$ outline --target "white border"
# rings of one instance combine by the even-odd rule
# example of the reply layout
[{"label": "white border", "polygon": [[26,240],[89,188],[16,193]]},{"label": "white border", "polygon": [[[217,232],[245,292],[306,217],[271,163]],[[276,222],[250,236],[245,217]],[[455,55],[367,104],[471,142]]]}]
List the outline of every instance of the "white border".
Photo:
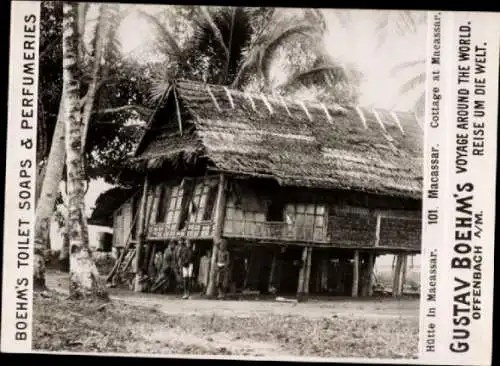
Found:
[{"label": "white border", "polygon": [[[36,170],[36,148],[38,87],[40,2],[16,1],[12,2],[10,35],[8,121],[6,163],[6,183],[5,188],[3,261],[1,350],[12,352],[27,352],[31,350],[33,278],[33,248],[34,234]],[[34,86],[25,86],[34,93],[33,114],[33,129],[21,129],[23,59],[23,41],[35,41],[35,55],[33,76],[36,80]],[[31,167],[25,167],[30,176],[30,198],[22,201],[30,201],[30,209],[20,209],[19,202],[21,161],[31,159]],[[30,244],[29,255],[29,265],[18,268],[18,251],[17,246],[18,238],[28,238]],[[16,302],[16,292],[20,283],[24,278],[29,281],[28,286],[23,286],[28,292],[28,311],[20,310]],[[36,16],[34,24],[36,27],[35,38],[24,39],[24,26],[33,27],[31,20],[25,22],[25,16]],[[16,328],[24,320],[28,323],[25,340],[16,340]],[[25,229],[26,225],[18,226],[18,220],[25,220],[31,222],[30,235],[26,237],[19,237],[18,229]],[[26,139],[31,139],[32,148],[28,149],[21,142]],[[27,314],[27,319],[18,318]]]}]

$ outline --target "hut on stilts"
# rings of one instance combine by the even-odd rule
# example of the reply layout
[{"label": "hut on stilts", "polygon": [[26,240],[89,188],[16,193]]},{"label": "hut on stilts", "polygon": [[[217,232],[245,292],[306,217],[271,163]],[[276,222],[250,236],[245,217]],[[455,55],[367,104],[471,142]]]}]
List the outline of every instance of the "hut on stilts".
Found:
[{"label": "hut on stilts", "polygon": [[[272,96],[248,94],[221,86],[178,80],[171,85],[151,119],[133,156],[120,176],[121,181],[141,187],[113,213],[114,245],[125,248],[113,274],[129,267],[136,275],[135,290],[140,291],[140,274],[150,273],[155,253],[162,250],[168,241],[183,236],[195,243],[199,257],[209,250],[214,256],[218,248],[213,244],[221,238],[226,239],[231,256],[229,288],[235,292],[249,290],[299,296],[324,293],[353,297],[373,294],[373,270],[377,255],[393,254],[398,256],[394,277],[393,295],[401,295],[405,257],[421,251],[421,206],[423,130],[413,113],[308,103]],[[208,295],[214,295],[213,277],[209,276]]]}]

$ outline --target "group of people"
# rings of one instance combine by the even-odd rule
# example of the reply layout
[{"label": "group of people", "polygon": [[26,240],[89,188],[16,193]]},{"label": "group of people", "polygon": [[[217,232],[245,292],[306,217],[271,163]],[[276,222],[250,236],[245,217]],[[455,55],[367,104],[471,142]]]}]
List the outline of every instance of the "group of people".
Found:
[{"label": "group of people", "polygon": [[[183,291],[183,299],[189,299],[193,282],[194,267],[197,260],[197,256],[193,244],[187,239],[181,238],[176,241],[170,241],[163,252],[158,252],[155,261],[155,267],[157,271],[156,279],[152,285],[151,289],[152,293],[161,290],[171,291],[177,288],[181,287]],[[215,274],[216,275],[215,282],[219,298],[223,297],[227,285],[229,262],[229,254],[226,241],[222,239],[216,244],[218,248],[215,263],[216,267]],[[198,275],[198,284],[201,288],[201,292],[205,292],[208,285],[211,257],[211,252],[209,251],[199,260]]]}]

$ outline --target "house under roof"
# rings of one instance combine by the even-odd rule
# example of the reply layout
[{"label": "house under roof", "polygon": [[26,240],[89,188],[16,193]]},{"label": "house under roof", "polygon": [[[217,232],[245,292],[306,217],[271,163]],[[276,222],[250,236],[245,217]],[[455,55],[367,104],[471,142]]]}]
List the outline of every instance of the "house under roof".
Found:
[{"label": "house under roof", "polygon": [[422,187],[423,130],[414,114],[410,112],[391,112],[386,110],[360,107],[345,107],[296,101],[275,96],[250,94],[220,86],[188,81],[176,81],[168,90],[163,101],[153,116],[128,167],[136,171],[142,171],[162,167],[179,159],[191,161],[198,160],[204,161],[208,170],[252,177],[270,178],[285,186],[364,191],[368,193],[420,199]]}]

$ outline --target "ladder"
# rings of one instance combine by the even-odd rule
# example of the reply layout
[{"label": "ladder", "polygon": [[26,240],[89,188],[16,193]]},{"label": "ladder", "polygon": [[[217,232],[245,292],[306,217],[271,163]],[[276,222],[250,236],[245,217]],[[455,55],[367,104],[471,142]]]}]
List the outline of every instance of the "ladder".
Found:
[{"label": "ladder", "polygon": [[120,263],[118,268],[118,272],[123,274],[124,273],[126,272],[132,262],[133,258],[134,258],[136,253],[135,248],[129,248],[126,255],[122,262]]},{"label": "ladder", "polygon": [[126,251],[125,255],[121,256],[115,272],[112,277],[112,281],[115,285],[119,283],[129,282],[129,288],[130,286],[130,282],[133,277],[131,273],[128,270],[135,256],[135,248],[128,246],[130,247],[124,249]]}]

